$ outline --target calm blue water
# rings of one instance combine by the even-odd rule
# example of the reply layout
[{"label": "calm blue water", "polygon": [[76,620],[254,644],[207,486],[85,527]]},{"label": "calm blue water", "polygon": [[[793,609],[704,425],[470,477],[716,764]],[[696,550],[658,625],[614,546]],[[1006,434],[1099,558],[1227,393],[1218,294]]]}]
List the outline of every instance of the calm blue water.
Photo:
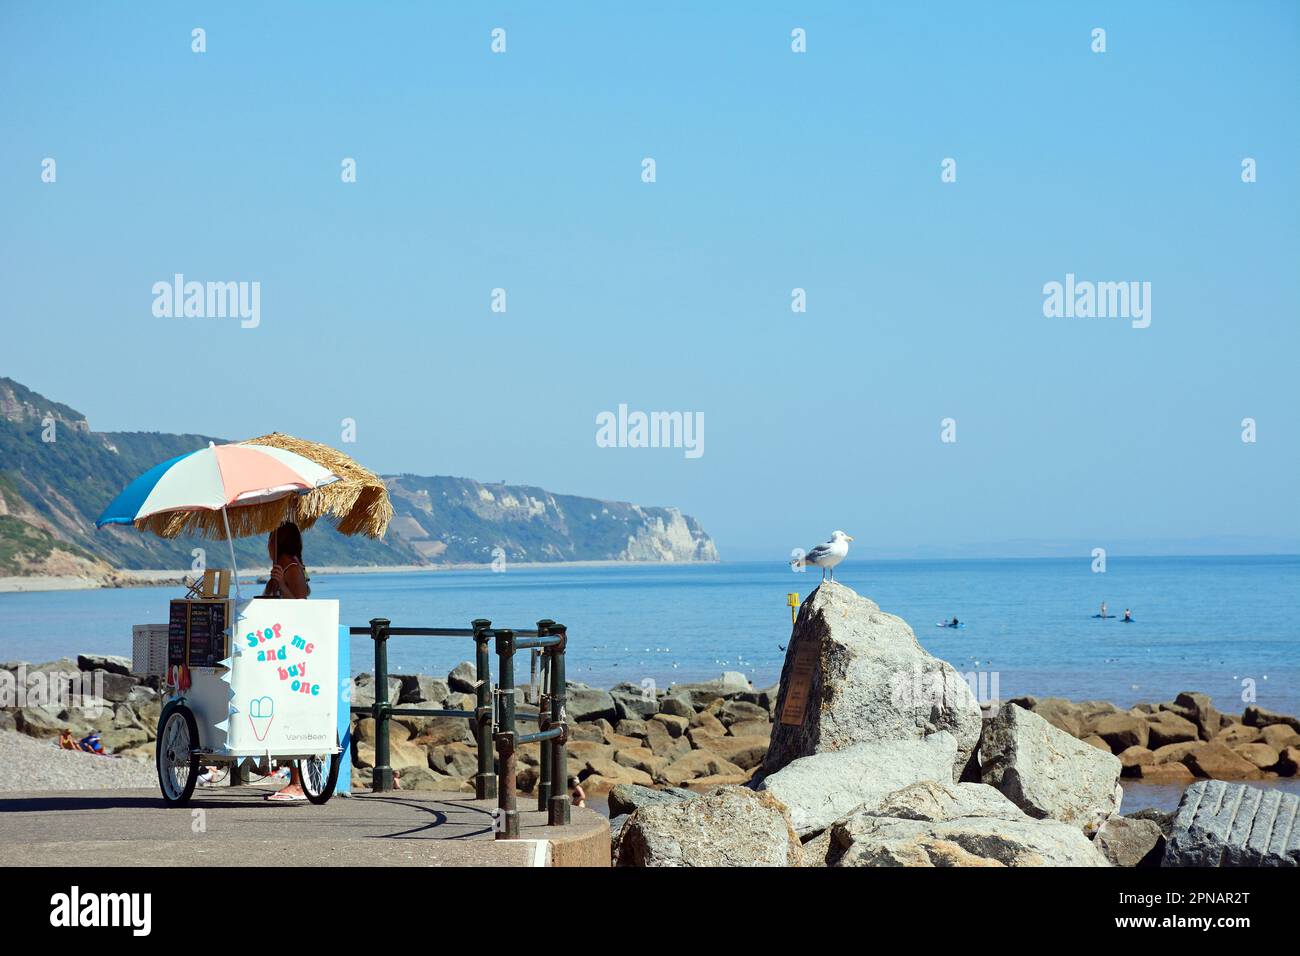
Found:
[{"label": "calm blue water", "polygon": [[[1087,559],[845,562],[836,578],[909,622],[924,645],[965,672],[996,674],[999,697],[1028,693],[1128,703],[1165,700],[1188,688],[1210,693],[1221,709],[1240,713],[1243,680],[1254,680],[1259,705],[1288,713],[1300,713],[1300,557],[1110,558],[1106,574],[1092,574]],[[570,678],[601,686],[650,678],[660,684],[715,676],[723,670],[742,670],[760,687],[777,681],[790,628],[787,591],[805,596],[818,583],[819,573],[794,574],[782,564],[727,563],[717,565],[526,569],[320,576],[313,579],[314,597],[339,599],[344,623],[360,625],[377,615],[405,625],[467,626],[472,617],[488,617],[501,626],[528,627],[549,616],[570,626]],[[86,651],[130,655],[131,624],[163,621],[173,588],[0,595],[0,659],[42,661]],[[391,670],[442,674],[472,654],[468,640],[397,638],[390,643]],[[368,639],[357,638],[351,653],[356,670],[368,670],[372,652]],[[1137,623],[1092,619],[1103,598],[1116,615],[1131,607]],[[934,626],[955,614],[969,625],[958,632]]]}]

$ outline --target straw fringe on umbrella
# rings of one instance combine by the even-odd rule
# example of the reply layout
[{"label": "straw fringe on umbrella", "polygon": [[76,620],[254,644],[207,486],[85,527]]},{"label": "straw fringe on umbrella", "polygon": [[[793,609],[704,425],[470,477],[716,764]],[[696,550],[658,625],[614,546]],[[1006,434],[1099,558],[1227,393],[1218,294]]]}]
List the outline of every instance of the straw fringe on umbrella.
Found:
[{"label": "straw fringe on umbrella", "polygon": [[[294,521],[303,531],[309,528],[325,515],[336,518],[337,530],[346,535],[364,534],[372,538],[382,537],[395,513],[383,480],[347,455],[329,446],[280,433],[272,433],[240,443],[279,448],[302,456],[329,470],[341,479],[301,495],[287,497],[257,505],[228,509],[231,536],[236,538],[270,532],[286,521]],[[137,527],[165,538],[193,535],[225,540],[226,534],[220,512],[192,511],[151,516],[136,523]]]}]

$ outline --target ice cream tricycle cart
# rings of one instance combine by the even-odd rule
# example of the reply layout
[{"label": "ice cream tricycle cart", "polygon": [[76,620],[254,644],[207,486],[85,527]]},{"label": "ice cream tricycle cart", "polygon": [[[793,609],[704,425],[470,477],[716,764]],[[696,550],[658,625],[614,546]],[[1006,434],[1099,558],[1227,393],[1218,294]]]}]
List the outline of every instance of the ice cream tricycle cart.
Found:
[{"label": "ice cream tricycle cart", "polygon": [[161,793],[167,805],[183,805],[191,799],[202,767],[228,765],[233,770],[245,761],[261,765],[296,763],[307,799],[316,804],[326,803],[334,793],[341,761],[337,723],[341,695],[338,668],[338,602],[330,600],[222,599],[173,600],[167,631],[167,659],[163,706],[158,725],[156,759]]},{"label": "ice cream tricycle cart", "polygon": [[[283,556],[276,537],[287,523],[303,531],[324,515],[333,517],[338,533],[381,537],[394,514],[383,480],[337,450],[276,432],[243,442],[208,446],[159,463],[131,482],[101,513],[95,526],[131,525],[170,540],[186,534],[225,539],[230,550],[230,571],[204,570],[202,592],[172,603],[165,634],[141,625],[143,671],[161,677],[165,701],[158,726],[156,761],[163,798],[170,805],[182,805],[192,797],[202,766],[253,763],[297,762],[304,790],[311,803],[325,803],[334,792],[341,763],[337,719],[340,705],[338,603],[330,600],[241,599],[234,538],[268,533],[268,559]],[[236,598],[227,597],[233,579]]]}]

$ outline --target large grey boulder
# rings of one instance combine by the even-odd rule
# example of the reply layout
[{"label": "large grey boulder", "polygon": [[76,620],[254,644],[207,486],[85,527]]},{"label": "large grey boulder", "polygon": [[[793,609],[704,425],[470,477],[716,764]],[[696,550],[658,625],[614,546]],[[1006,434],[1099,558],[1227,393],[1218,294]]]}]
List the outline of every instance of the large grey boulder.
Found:
[{"label": "large grey boulder", "polygon": [[1119,780],[1122,767],[1120,759],[1061,731],[1036,714],[1007,701],[985,729],[979,750],[981,782],[994,786],[1031,817],[1052,819],[1092,830],[1118,811],[1123,794]]},{"label": "large grey boulder", "polygon": [[[376,699],[374,678],[373,674],[367,672],[356,675],[352,682],[350,705],[370,707],[374,704]],[[400,680],[393,675],[389,675],[387,681],[389,704],[396,705],[400,698],[402,685]]]},{"label": "large grey boulder", "polygon": [[46,738],[57,738],[65,727],[72,729],[75,735],[83,732],[86,728],[84,722],[69,719],[65,720],[60,716],[63,712],[60,708],[36,705],[10,710],[14,717],[14,727],[31,737]]},{"label": "large grey boulder", "polygon": [[779,684],[775,684],[767,688],[752,690],[738,695],[735,700],[758,705],[768,712],[769,718],[779,692]]},{"label": "large grey boulder", "polygon": [[611,854],[613,851],[613,847],[617,842],[623,826],[630,817],[627,813],[622,815],[612,816],[609,821],[611,844]]},{"label": "large grey boulder", "polygon": [[566,713],[571,721],[592,721],[604,719],[612,723],[619,719],[613,697],[605,689],[593,688],[578,682],[568,682],[566,688]]},{"label": "large grey boulder", "polygon": [[1202,693],[1190,692],[1180,692],[1174,702],[1186,711],[1189,719],[1196,724],[1200,739],[1211,740],[1223,726],[1223,717],[1213,706],[1210,697]]},{"label": "large grey boulder", "polygon": [[672,716],[679,716],[689,718],[693,717],[696,712],[691,700],[690,694],[685,691],[679,691],[673,690],[658,699],[659,712]]},{"label": "large grey boulder", "polygon": [[832,866],[1107,866],[1106,859],[1077,827],[1049,820],[1033,820],[993,788],[984,785],[923,781],[888,796],[875,808],[859,810],[832,825],[825,863]]},{"label": "large grey boulder", "polygon": [[1152,820],[1117,815],[1111,817],[1101,825],[1094,837],[1094,843],[1112,865],[1119,867],[1150,867],[1159,865],[1165,846],[1165,837],[1159,824]]},{"label": "large grey boulder", "polygon": [[1300,866],[1300,795],[1210,779],[1192,784],[1184,793],[1169,836],[1163,860],[1163,866]]},{"label": "large grey boulder", "polygon": [[1260,728],[1280,724],[1287,725],[1300,734],[1300,719],[1295,716],[1277,713],[1255,706],[1248,706],[1243,713],[1242,723],[1250,727]]},{"label": "large grey boulder", "polygon": [[647,806],[678,802],[699,796],[696,792],[684,788],[672,787],[656,789],[635,784],[617,784],[609,791],[608,798],[609,814],[611,818],[630,814]]},{"label": "large grey boulder", "polygon": [[[1091,732],[1105,741],[1113,752],[1119,753],[1132,747],[1148,748],[1150,729],[1146,720],[1127,713],[1104,715],[1091,726]],[[1058,723],[1048,720],[1054,726],[1068,733],[1069,731]],[[1081,738],[1083,735],[1073,735]],[[1153,744],[1149,749],[1155,749]]]},{"label": "large grey boulder", "polygon": [[767,708],[756,704],[739,700],[725,701],[717,710],[716,717],[725,727],[730,728],[737,724],[758,721],[768,725],[770,718]]},{"label": "large grey boulder", "polygon": [[[1037,714],[1059,729],[1079,739],[1086,737],[1085,726],[1085,715],[1081,705],[1063,698],[1047,698],[1039,699],[1027,697],[1025,698],[1012,698],[1010,701]],[[1098,720],[1105,716],[1100,714]]]},{"label": "large grey boulder", "polygon": [[1055,866],[1101,867],[1109,864],[1081,831],[1066,824],[1026,819],[1014,821],[966,818],[934,823],[871,816],[863,812],[836,824],[831,831],[831,848],[826,856],[828,866],[987,866],[1030,867]]},{"label": "large grey boulder", "polygon": [[1172,827],[1176,812],[1168,812],[1151,807],[1147,807],[1125,815],[1125,819],[1140,820],[1147,820],[1156,824],[1163,836],[1167,838],[1172,831]]},{"label": "large grey boulder", "polygon": [[864,805],[873,806],[886,796],[910,784],[925,780],[949,780],[957,752],[955,738],[947,732],[939,732],[921,740],[897,740],[860,743],[835,751],[827,751],[796,759],[775,773],[766,776],[757,783],[756,789],[771,793],[788,809],[792,825],[801,838],[818,833],[843,816]]},{"label": "large grey boulder", "polygon": [[688,696],[695,708],[705,707],[714,700],[720,698],[727,700],[736,699],[753,693],[753,689],[745,676],[739,672],[724,672],[719,678],[705,682],[673,685],[669,693],[675,696]]},{"label": "large grey boulder", "polygon": [[984,817],[993,819],[1016,820],[1027,819],[1027,815],[993,787],[976,783],[951,784],[946,782],[925,780],[907,786],[887,795],[873,807],[862,809],[876,816],[935,822],[966,818]]},{"label": "large grey boulder", "polygon": [[35,665],[18,665],[23,670],[15,673],[16,686],[24,686],[26,707],[42,706],[61,709],[74,699],[74,693],[79,694],[82,688],[83,677],[77,662],[67,657]]},{"label": "large grey boulder", "polygon": [[84,681],[79,689],[92,700],[120,703],[127,701],[131,693],[138,685],[137,678],[103,670],[89,672],[90,682],[88,686]]},{"label": "large grey boulder", "polygon": [[692,799],[662,803],[641,808],[625,820],[613,849],[613,862],[618,866],[706,867],[729,866],[785,867],[801,865],[801,846],[784,809],[771,795],[733,786],[722,786]]},{"label": "large grey boulder", "polygon": [[463,693],[475,693],[477,688],[477,669],[475,663],[468,661],[462,661],[449,672],[447,682],[452,691]]},{"label": "large grey boulder", "polygon": [[428,709],[439,708],[451,693],[450,685],[444,680],[421,674],[395,675],[400,684],[399,698],[393,700],[393,704],[426,704]]},{"label": "large grey boulder", "polygon": [[126,677],[132,677],[131,670],[132,661],[128,658],[114,655],[90,654],[79,654],[76,659],[78,667],[83,671],[101,670]]},{"label": "large grey boulder", "polygon": [[[916,639],[908,624],[842,584],[831,582],[820,585],[803,603],[785,658],[775,710],[776,721],[763,767],[771,775],[799,758],[868,742],[921,739],[944,730],[955,738],[956,758],[947,779],[957,780],[978,744],[982,717],[976,697],[953,666],[929,654]],[[787,700],[807,695],[798,723],[783,723],[781,718],[795,719],[797,707],[786,713]]]},{"label": "large grey boulder", "polygon": [[653,692],[649,693],[639,686],[629,683],[622,683],[609,690],[614,703],[619,720],[632,719],[646,719],[659,712],[659,701]]},{"label": "large grey boulder", "polygon": [[1163,710],[1150,716],[1146,721],[1149,733],[1147,746],[1153,751],[1163,746],[1178,743],[1197,741],[1200,732],[1196,723],[1170,710]]}]

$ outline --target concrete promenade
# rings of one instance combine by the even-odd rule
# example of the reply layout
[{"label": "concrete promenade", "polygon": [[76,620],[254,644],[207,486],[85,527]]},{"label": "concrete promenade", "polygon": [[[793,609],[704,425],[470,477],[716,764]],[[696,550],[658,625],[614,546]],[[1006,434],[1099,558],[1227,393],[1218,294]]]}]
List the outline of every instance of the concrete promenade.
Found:
[{"label": "concrete promenade", "polygon": [[545,814],[532,810],[536,799],[520,798],[522,840],[493,840],[492,817],[495,801],[477,801],[463,794],[411,791],[336,797],[324,805],[267,803],[265,787],[217,787],[197,789],[190,805],[180,808],[165,808],[156,790],[95,790],[60,792],[12,792],[0,794],[0,866],[246,866],[263,859],[280,865],[337,866],[609,866],[609,822],[594,810],[573,807],[571,826],[547,828]]}]

